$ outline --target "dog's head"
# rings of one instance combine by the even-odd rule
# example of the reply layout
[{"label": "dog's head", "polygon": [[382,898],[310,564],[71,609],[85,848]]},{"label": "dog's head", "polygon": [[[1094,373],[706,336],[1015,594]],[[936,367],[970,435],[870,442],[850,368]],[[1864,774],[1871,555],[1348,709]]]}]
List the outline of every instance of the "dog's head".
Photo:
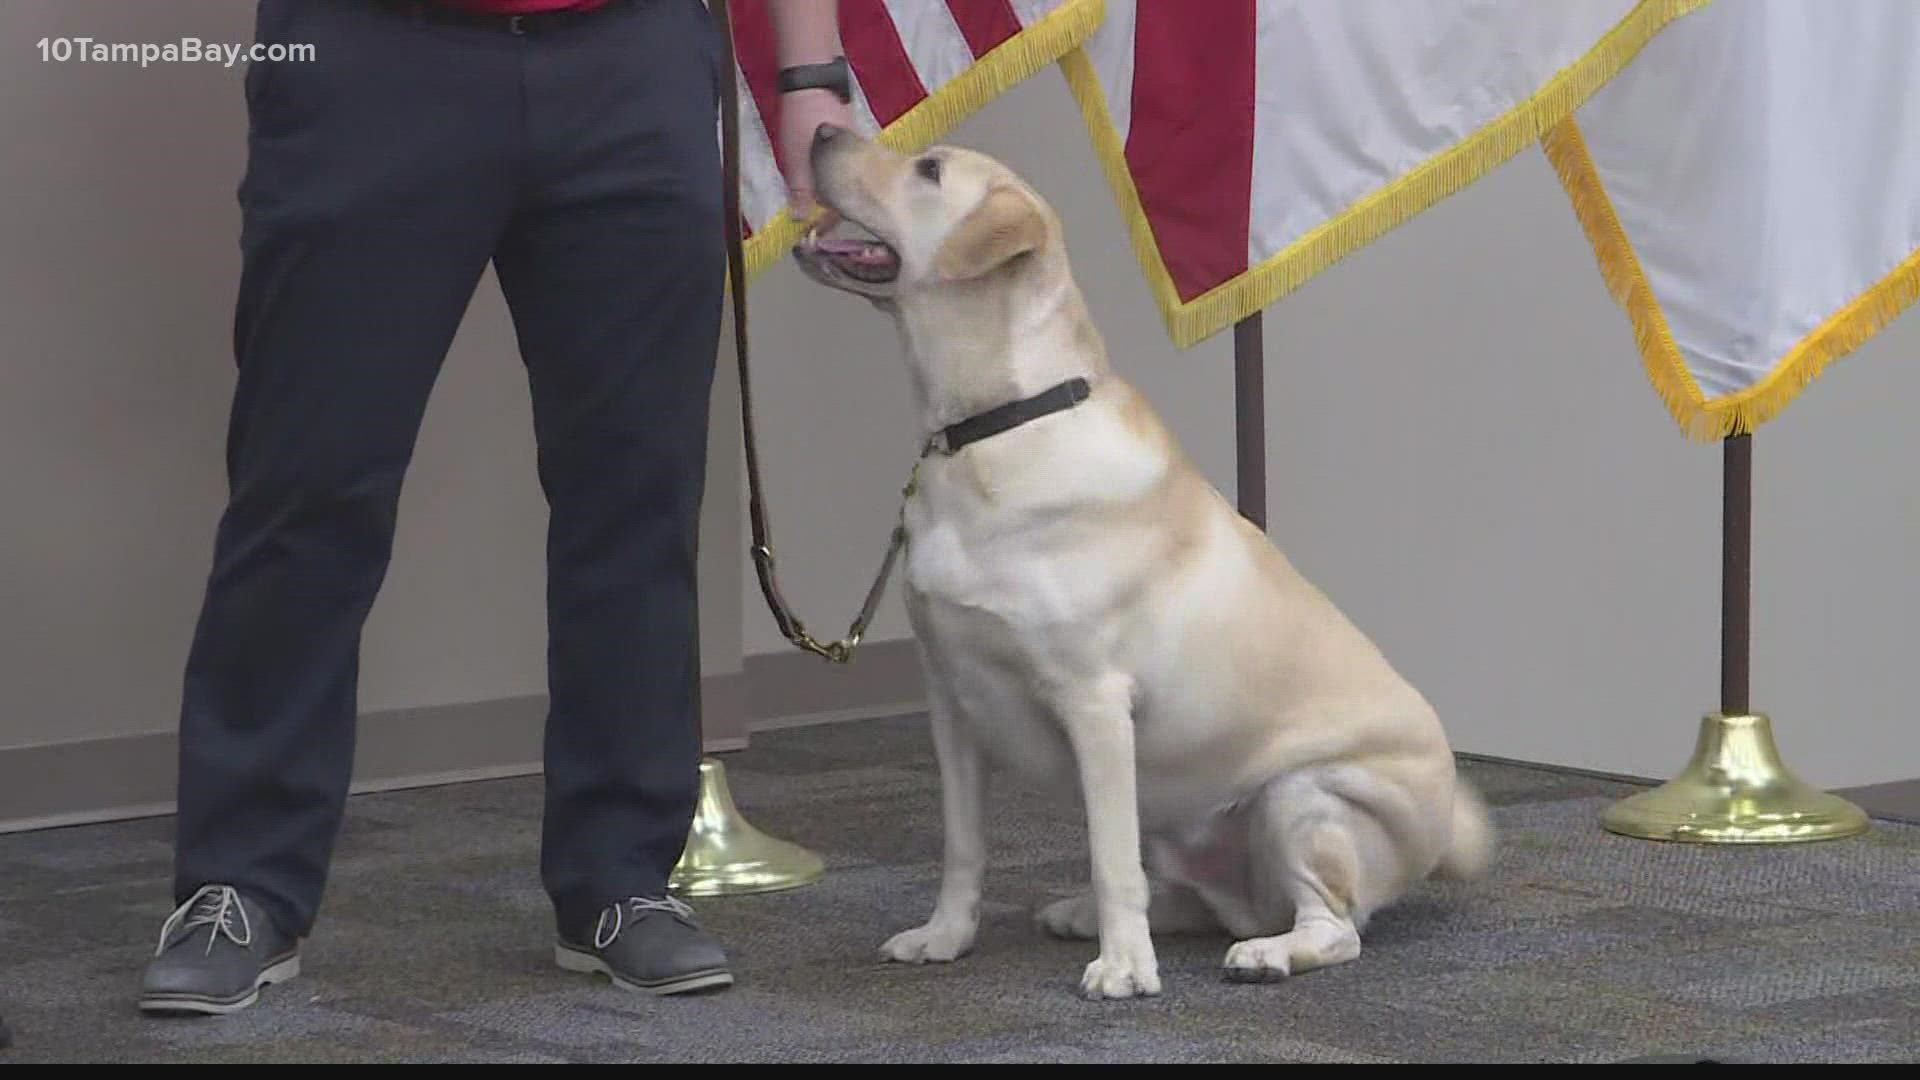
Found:
[{"label": "dog's head", "polygon": [[978,152],[941,146],[908,157],[847,129],[823,125],[810,147],[816,195],[829,212],[822,227],[809,232],[793,249],[797,261],[813,280],[884,304],[909,302],[917,297],[955,288],[975,288],[1005,277],[1058,242],[1059,230],[1050,208],[1008,168]]}]

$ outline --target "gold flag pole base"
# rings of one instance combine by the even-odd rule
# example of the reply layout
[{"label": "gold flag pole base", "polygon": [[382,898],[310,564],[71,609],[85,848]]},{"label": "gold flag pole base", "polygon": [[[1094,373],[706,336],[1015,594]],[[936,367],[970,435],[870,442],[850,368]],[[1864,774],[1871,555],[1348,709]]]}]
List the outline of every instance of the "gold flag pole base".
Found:
[{"label": "gold flag pole base", "polygon": [[1644,839],[1719,844],[1776,844],[1836,839],[1860,835],[1869,829],[1867,814],[1844,799],[1818,790],[1795,777],[1780,758],[1766,714],[1728,715],[1714,712],[1703,719],[1692,760],[1679,776],[1659,787],[1616,803],[1603,813],[1603,826],[1612,833]]},{"label": "gold flag pole base", "polygon": [[688,843],[671,876],[668,888],[685,896],[708,897],[775,892],[809,885],[824,876],[825,861],[805,848],[764,834],[748,822],[734,804],[721,761],[709,755],[701,760],[699,794]]}]

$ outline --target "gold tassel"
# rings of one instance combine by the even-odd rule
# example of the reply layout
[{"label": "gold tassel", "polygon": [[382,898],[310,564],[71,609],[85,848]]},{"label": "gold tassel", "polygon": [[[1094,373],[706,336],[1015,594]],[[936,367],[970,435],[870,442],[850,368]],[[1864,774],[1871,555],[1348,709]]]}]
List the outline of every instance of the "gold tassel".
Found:
[{"label": "gold tassel", "polygon": [[1777,416],[1804,389],[1823,374],[1828,365],[1862,345],[1920,298],[1920,251],[1915,251],[1884,278],[1838,311],[1788,353],[1763,380],[1746,390],[1703,404],[1703,426],[1711,437],[1749,432]]},{"label": "gold tassel", "polygon": [[1576,121],[1570,118],[1555,126],[1543,141],[1544,152],[1569,195],[1575,214],[1593,250],[1607,291],[1628,315],[1647,377],[1664,404],[1686,428],[1704,398],[1685,363],[1606,192],[1601,185]]}]

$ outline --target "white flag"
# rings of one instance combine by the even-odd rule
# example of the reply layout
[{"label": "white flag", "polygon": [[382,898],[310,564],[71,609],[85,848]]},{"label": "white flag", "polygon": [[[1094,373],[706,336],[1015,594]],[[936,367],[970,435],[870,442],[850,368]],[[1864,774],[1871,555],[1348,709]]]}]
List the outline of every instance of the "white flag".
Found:
[{"label": "white flag", "polygon": [[1777,414],[1832,361],[1862,343],[1920,295],[1920,3],[1910,0],[1721,0],[1674,24],[1544,141],[1597,255],[1608,286],[1630,317],[1649,378],[1686,434],[1709,439],[1750,431]]}]

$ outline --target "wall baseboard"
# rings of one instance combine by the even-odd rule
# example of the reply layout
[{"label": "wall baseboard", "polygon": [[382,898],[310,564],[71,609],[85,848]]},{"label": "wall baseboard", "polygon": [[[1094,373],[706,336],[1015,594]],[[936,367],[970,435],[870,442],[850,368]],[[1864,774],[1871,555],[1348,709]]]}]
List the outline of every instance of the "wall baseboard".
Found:
[{"label": "wall baseboard", "polygon": [[746,714],[753,730],[796,727],[817,723],[916,710],[925,707],[925,685],[916,643],[911,638],[862,644],[848,665],[833,664],[801,651],[749,656],[744,663],[748,696]]},{"label": "wall baseboard", "polygon": [[1920,825],[1920,778],[1839,790],[1834,793],[1858,805],[1873,819]]},{"label": "wall baseboard", "polygon": [[[849,665],[834,665],[798,651],[747,657],[741,672],[705,678],[702,687],[709,753],[723,753],[746,748],[751,732],[782,730],[913,712],[925,708],[925,686],[915,643],[909,639],[866,643]],[[383,711],[362,718],[352,790],[355,794],[539,774],[546,699],[538,695],[465,704]],[[158,733],[0,750],[0,833],[172,814],[178,741],[173,733]],[[1877,819],[1920,824],[1920,778],[1838,791]],[[1572,772],[1560,767],[1467,754],[1479,760]],[[1605,777],[1648,784],[1644,778]]]},{"label": "wall baseboard", "polygon": [[[830,665],[801,653],[748,658],[741,672],[706,677],[701,683],[707,752],[722,753],[746,748],[752,730],[906,712],[921,708],[924,698],[917,657],[912,641],[886,641],[864,645],[851,666]],[[547,703],[544,694],[506,699],[369,713],[360,722],[351,792],[360,793],[540,774]],[[173,731],[34,746],[0,749],[0,833],[166,815],[174,811],[178,741]]]},{"label": "wall baseboard", "polygon": [[[547,702],[544,694],[460,704],[379,711],[362,716],[356,739],[355,769],[350,789],[353,794],[540,773]],[[5,749],[0,749],[0,833],[172,814],[175,807],[178,738],[173,731]],[[744,709],[748,696],[744,672],[704,678],[702,688],[708,751],[722,752],[744,748],[748,729]]]}]

